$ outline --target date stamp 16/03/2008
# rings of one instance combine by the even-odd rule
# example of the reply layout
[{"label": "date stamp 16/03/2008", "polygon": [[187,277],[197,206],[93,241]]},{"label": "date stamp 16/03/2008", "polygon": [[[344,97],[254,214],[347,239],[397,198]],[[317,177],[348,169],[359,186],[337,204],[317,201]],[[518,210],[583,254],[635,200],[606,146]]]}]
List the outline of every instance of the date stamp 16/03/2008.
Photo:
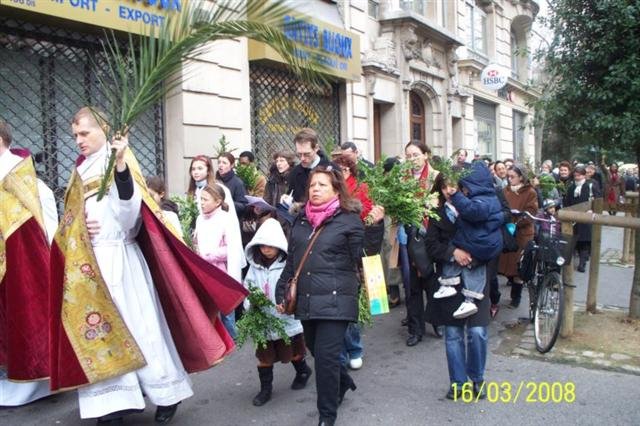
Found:
[{"label": "date stamp 16/03/2008", "polygon": [[520,401],[527,403],[551,403],[555,404],[566,403],[573,403],[576,399],[576,387],[574,382],[545,382],[521,381],[518,383],[504,382],[482,382],[477,393],[473,393],[473,384],[468,382],[461,385],[454,383],[452,387],[455,402],[473,403],[478,402],[482,399],[486,399],[489,403],[509,403],[514,404]]}]

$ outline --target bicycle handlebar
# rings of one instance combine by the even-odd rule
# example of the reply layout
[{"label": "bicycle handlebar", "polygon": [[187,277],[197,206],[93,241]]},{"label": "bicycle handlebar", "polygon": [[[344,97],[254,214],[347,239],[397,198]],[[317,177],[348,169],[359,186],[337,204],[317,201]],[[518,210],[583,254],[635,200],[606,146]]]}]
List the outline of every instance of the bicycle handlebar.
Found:
[{"label": "bicycle handlebar", "polygon": [[520,217],[526,216],[532,220],[534,221],[550,223],[556,223],[558,220],[554,218],[556,217],[551,217],[551,219],[546,219],[537,217],[533,215],[527,211],[520,211],[516,209],[509,210],[513,216]]}]

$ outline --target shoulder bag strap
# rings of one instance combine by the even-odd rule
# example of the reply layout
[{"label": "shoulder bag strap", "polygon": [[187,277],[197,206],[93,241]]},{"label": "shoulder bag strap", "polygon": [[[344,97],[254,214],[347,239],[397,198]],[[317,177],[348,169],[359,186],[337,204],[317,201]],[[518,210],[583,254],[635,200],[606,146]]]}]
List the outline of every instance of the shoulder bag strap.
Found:
[{"label": "shoulder bag strap", "polygon": [[304,253],[300,263],[296,271],[293,280],[297,281],[300,274],[305,263],[309,253],[322,229],[324,228],[324,225],[321,225],[315,232]]}]

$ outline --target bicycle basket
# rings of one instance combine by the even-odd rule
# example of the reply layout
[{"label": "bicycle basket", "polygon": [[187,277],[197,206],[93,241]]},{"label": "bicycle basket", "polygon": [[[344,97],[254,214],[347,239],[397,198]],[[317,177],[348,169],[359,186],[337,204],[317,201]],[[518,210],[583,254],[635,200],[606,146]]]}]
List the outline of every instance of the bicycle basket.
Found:
[{"label": "bicycle basket", "polygon": [[562,234],[558,239],[552,239],[543,237],[539,239],[539,254],[544,262],[556,263],[557,258],[560,256],[565,259],[564,265],[570,264],[575,243],[575,236],[564,234]]}]

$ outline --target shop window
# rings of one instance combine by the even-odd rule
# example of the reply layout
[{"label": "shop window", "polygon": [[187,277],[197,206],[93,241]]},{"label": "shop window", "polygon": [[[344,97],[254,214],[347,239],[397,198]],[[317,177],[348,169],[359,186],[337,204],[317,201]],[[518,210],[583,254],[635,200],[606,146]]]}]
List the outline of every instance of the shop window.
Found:
[{"label": "shop window", "polygon": [[[105,108],[107,98],[98,90],[97,75],[104,69],[104,58],[99,37],[73,31],[63,28],[29,23],[0,16],[0,95],[0,116],[13,127],[15,146],[29,149],[34,156],[39,177],[53,190],[57,200],[61,201],[78,153],[70,124],[73,114],[87,103]],[[159,104],[155,109],[148,111],[130,131],[129,139],[144,173],[162,175],[164,171],[164,149],[162,108]]]},{"label": "shop window", "polygon": [[410,92],[410,136],[411,140],[417,140],[426,144],[425,129],[425,111],[424,104],[420,96],[413,92]]},{"label": "shop window", "polygon": [[476,139],[476,152],[481,156],[488,156],[496,160],[496,137],[497,133],[496,120],[496,105],[485,102],[476,99],[474,102],[475,129]]},{"label": "shop window", "polygon": [[295,152],[293,140],[296,133],[303,127],[311,127],[318,133],[320,146],[325,152],[328,145],[340,145],[340,122],[338,84],[333,84],[328,88],[320,90],[307,85],[294,75],[286,71],[267,67],[259,64],[250,64],[251,125],[252,147],[256,156],[257,165],[262,172],[268,173],[274,153],[281,150]]}]

